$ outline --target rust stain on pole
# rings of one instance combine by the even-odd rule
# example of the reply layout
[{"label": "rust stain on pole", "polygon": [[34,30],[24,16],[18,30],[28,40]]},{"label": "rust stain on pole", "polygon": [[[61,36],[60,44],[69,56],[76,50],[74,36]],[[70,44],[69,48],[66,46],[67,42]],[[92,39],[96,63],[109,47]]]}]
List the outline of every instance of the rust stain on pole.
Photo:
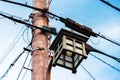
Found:
[{"label": "rust stain on pole", "polygon": [[[32,68],[33,70],[31,76],[32,74],[32,80],[46,80],[46,76],[48,67],[48,35],[47,33],[37,29],[33,29],[32,36],[33,34],[32,43],[32,50],[34,50],[32,53]],[[44,14],[37,11],[33,10],[34,15],[33,16],[33,25],[40,26],[46,26],[50,25],[48,23],[48,17]],[[41,9],[46,9],[46,0],[33,0],[33,6]],[[43,48],[45,50],[40,50],[39,48]]]}]

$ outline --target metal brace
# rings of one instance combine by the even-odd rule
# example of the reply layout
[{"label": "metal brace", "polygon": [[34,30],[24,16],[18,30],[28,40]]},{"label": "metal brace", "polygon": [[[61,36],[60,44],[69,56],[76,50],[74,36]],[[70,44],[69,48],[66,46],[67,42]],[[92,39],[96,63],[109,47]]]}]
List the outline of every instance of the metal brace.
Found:
[{"label": "metal brace", "polygon": [[31,69],[24,67],[24,69],[31,71],[33,71],[33,69]]}]

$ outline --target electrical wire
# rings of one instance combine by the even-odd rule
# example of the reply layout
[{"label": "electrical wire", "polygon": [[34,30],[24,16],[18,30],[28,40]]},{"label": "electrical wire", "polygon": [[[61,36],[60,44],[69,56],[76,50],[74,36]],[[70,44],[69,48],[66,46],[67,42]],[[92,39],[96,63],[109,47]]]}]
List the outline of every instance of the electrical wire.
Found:
[{"label": "electrical wire", "polygon": [[24,29],[24,28],[23,26],[17,35],[8,48],[4,54],[1,58],[0,61],[0,65],[3,61],[4,63],[4,61],[9,54],[18,42],[21,38],[22,36],[21,32],[22,33]]},{"label": "electrical wire", "polygon": [[120,58],[118,58],[114,56],[107,54],[106,53],[99,50],[91,47],[91,51],[99,53],[112,59],[118,62],[119,64],[120,62]]},{"label": "electrical wire", "polygon": [[28,52],[26,56],[25,60],[22,66],[18,75],[17,80],[19,80],[19,78],[21,74],[25,64],[26,64],[26,62],[28,58],[30,52]]},{"label": "electrical wire", "polygon": [[[24,31],[23,36],[23,40],[26,42],[24,43],[28,43],[27,44],[31,42],[29,39],[29,30],[30,28],[26,25],[24,25],[28,28]],[[25,33],[26,31],[27,40],[25,40],[24,35],[25,37]]]},{"label": "electrical wire", "polygon": [[104,0],[99,0],[102,2],[106,4],[111,7],[120,12],[120,8],[117,7],[108,2]]},{"label": "electrical wire", "polygon": [[94,45],[98,45],[100,42],[100,37],[97,43],[96,41],[96,43],[92,41],[92,39],[90,39],[90,42],[94,44]]},{"label": "electrical wire", "polygon": [[106,40],[119,46],[120,46],[120,43],[114,40],[110,39],[111,38],[104,36],[106,35],[101,35],[100,33],[96,35],[98,35],[98,36]]},{"label": "electrical wire", "polygon": [[23,39],[26,44],[30,43],[24,39],[26,38],[24,36],[25,36],[25,32],[28,31],[28,28],[24,30],[23,34]]},{"label": "electrical wire", "polygon": [[96,52],[103,55],[108,57],[118,62],[119,64],[120,62],[120,58],[118,58],[114,56],[107,54],[104,52],[94,48],[87,44],[86,43],[86,47],[89,51]]},{"label": "electrical wire", "polygon": [[89,75],[93,80],[96,80],[88,70],[82,65],[81,66]]},{"label": "electrical wire", "polygon": [[[4,78],[11,69],[15,64],[18,60],[23,54],[25,51],[25,50],[21,53],[20,53],[10,65],[3,75],[2,74],[1,80]],[[29,47],[31,45],[29,44],[27,47]]]},{"label": "electrical wire", "polygon": [[[52,16],[56,19],[66,24],[65,25],[69,24],[68,23],[76,26],[80,28],[81,29],[74,28],[76,27],[66,26],[78,32],[80,32],[87,33],[85,32],[89,33],[90,35],[91,37],[91,35],[97,37],[98,36],[113,43],[119,46],[120,46],[120,43],[117,42],[113,40],[109,39],[102,35],[96,33],[90,30],[90,31],[86,29],[88,29],[90,28],[83,25],[79,24],[75,21],[71,19],[67,18],[64,18],[50,12],[45,10],[34,7],[24,4],[12,1],[4,0],[0,0],[1,1],[2,1],[14,4],[26,7],[32,9],[42,12],[48,14]],[[13,20],[13,19],[17,22],[31,26],[37,28],[36,26],[31,25],[27,23],[22,22],[15,19],[2,14],[0,14],[1,15],[12,20]],[[50,33],[52,33],[51,30]],[[43,30],[45,31],[44,28]],[[55,35],[57,34],[56,32]],[[81,26],[82,26],[82,27],[81,28]],[[42,30],[42,29],[41,28],[41,30]],[[87,32],[87,31],[88,31],[89,32]]]},{"label": "electrical wire", "polygon": [[119,72],[120,72],[120,69],[117,68],[106,62],[94,55],[90,53],[90,55],[99,60],[105,64],[109,66],[113,69]]},{"label": "electrical wire", "polygon": [[[23,76],[22,80],[24,80],[25,77],[28,70],[26,70]],[[27,68],[29,68],[29,67],[31,63],[32,60],[32,58],[28,64]]]},{"label": "electrical wire", "polygon": [[3,12],[0,12],[1,13],[6,15],[11,16],[14,18],[20,19],[21,20],[25,20],[23,18],[13,15]]},{"label": "electrical wire", "polygon": [[[81,32],[79,31],[85,32],[85,30],[89,32],[86,32],[90,34],[91,37],[91,35],[97,37],[98,36],[113,43],[119,46],[120,46],[120,43],[117,42],[113,40],[109,39],[102,35],[96,33],[90,30],[90,31],[85,28],[89,28],[87,27],[86,27],[83,25],[78,24],[77,22],[68,18],[64,18],[50,12],[45,10],[34,7],[24,4],[12,1],[4,0],[0,0],[1,1],[2,1],[14,4],[26,7],[32,9],[45,13],[50,15],[54,17],[52,18],[54,18],[64,23],[65,23],[65,25],[69,23],[70,24],[77,26],[78,26],[81,28],[79,30],[74,27],[68,26],[66,26],[76,31]],[[23,24],[23,22],[19,22],[21,21],[18,22]],[[8,17],[7,17],[7,18],[11,19]],[[2,13],[1,15],[3,16]],[[4,17],[6,17],[5,15]],[[80,27],[81,25],[82,27]],[[103,1],[104,0],[102,0],[102,1]],[[25,24],[25,23],[24,22],[24,24]],[[28,24],[27,23],[27,25],[28,25]],[[83,26],[84,26],[85,27],[83,27]],[[83,29],[83,30],[82,31],[82,29]]]},{"label": "electrical wire", "polygon": [[57,32],[50,29],[45,26],[43,26],[39,27],[32,24],[24,21],[25,20],[21,20],[11,17],[13,16],[9,16],[4,14],[0,11],[0,15],[9,19],[13,21],[18,22],[18,23],[27,25],[31,27],[32,28],[33,28],[45,31],[46,32],[50,33],[54,35],[57,35]]},{"label": "electrical wire", "polygon": [[28,28],[27,33],[27,40],[30,44],[31,41],[29,39],[29,32],[30,28]]}]

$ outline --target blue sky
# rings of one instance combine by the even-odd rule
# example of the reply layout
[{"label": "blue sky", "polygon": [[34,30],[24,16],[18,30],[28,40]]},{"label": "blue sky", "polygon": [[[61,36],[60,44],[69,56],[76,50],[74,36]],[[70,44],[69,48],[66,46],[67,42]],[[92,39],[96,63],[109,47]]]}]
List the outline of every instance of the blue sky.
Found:
[{"label": "blue sky", "polygon": [[[91,28],[94,32],[103,34],[120,43],[120,12],[119,12],[103,3],[99,0],[52,0],[51,6],[50,9],[51,12],[56,14],[65,18],[70,18],[74,20]],[[82,62],[82,65],[93,75],[96,80],[119,80],[120,76],[120,72],[117,71],[108,66],[90,55],[88,55],[88,58]],[[24,25],[19,24],[17,23],[15,24],[14,22],[4,18],[3,19],[0,19],[0,38],[1,36],[0,43],[0,60],[2,56],[8,48],[19,32]],[[80,65],[78,68],[76,74],[72,74],[71,71],[68,70],[57,66],[52,68],[52,80],[67,80],[65,79],[72,80],[93,80]],[[107,53],[108,54],[113,55],[120,58],[120,53],[119,55],[120,49],[120,47],[114,44],[103,39],[98,37],[98,38],[91,37],[87,43],[96,48]],[[24,18],[28,18],[29,14],[33,11],[32,10],[22,7],[5,3],[0,1],[0,11],[2,11]],[[22,51],[24,46],[25,47],[27,45],[23,39],[22,37],[19,42],[16,45],[2,64],[0,64],[0,76],[1,76],[12,62],[16,56],[18,56]],[[16,80],[17,76],[22,64],[26,54],[23,55],[16,64],[10,71],[7,75],[3,80],[7,80],[11,79],[12,80]],[[120,69],[120,64],[117,62],[100,54],[90,52],[105,61],[116,67]],[[67,29],[64,24],[58,21],[52,20],[50,20],[50,22],[51,26],[56,27],[58,32],[61,28],[65,28]],[[32,0],[13,0],[15,1],[23,3],[27,2],[28,4],[32,5]],[[113,3],[119,7],[120,9],[120,1],[118,0],[107,0],[112,3]],[[26,76],[29,76],[29,77],[25,77],[26,80],[30,80],[30,76],[30,71],[28,71]],[[27,31],[25,31],[24,36],[25,40],[27,40]],[[31,37],[31,32],[29,29],[29,41]],[[28,61],[26,62],[29,62],[29,58]],[[97,43],[99,44],[94,44]]]}]

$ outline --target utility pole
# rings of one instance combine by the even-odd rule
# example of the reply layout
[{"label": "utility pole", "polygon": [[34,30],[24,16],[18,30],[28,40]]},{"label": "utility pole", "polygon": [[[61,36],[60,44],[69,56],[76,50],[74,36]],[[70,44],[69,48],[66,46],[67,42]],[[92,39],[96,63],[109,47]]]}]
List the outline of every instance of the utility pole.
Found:
[{"label": "utility pole", "polygon": [[[32,54],[32,72],[31,76],[32,74],[32,79],[30,80],[46,80],[47,78],[46,74],[47,76],[48,63],[48,38],[49,34],[48,33],[37,29],[33,29],[32,34],[32,51],[33,49]],[[33,10],[33,25],[41,27],[43,26],[47,26],[48,28],[49,24],[49,21],[47,16],[43,13],[39,12],[35,10]],[[37,8],[44,9],[48,10],[46,2],[47,4],[47,1],[45,0],[33,0],[33,6]]]}]

